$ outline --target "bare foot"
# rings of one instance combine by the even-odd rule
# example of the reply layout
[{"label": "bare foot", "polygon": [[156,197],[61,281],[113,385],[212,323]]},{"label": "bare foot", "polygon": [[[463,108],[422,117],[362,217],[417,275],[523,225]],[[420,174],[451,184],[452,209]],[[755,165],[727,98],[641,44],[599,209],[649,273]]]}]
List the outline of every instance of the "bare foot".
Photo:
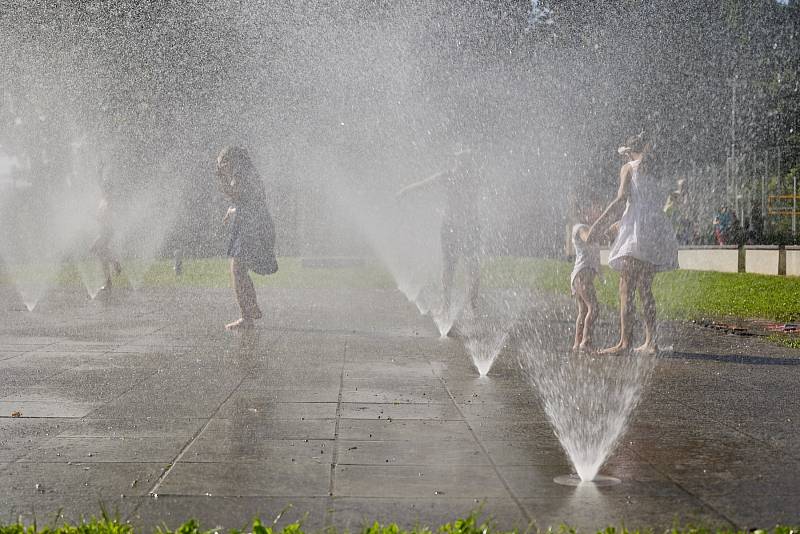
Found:
[{"label": "bare foot", "polygon": [[254,326],[252,319],[241,318],[226,325],[225,324],[225,329],[230,331],[234,331],[248,329]]},{"label": "bare foot", "polygon": [[644,355],[653,355],[657,354],[658,350],[657,344],[653,343],[646,343],[638,347],[633,350],[634,353]]},{"label": "bare foot", "polygon": [[596,348],[592,346],[591,342],[582,342],[579,347],[579,352],[584,353],[592,354],[597,352]]},{"label": "bare foot", "polygon": [[599,354],[604,355],[618,355],[629,351],[629,346],[621,343],[616,345],[599,351]]},{"label": "bare foot", "polygon": [[577,344],[577,343],[573,345],[571,349],[572,352],[578,352],[580,348],[580,344]]}]

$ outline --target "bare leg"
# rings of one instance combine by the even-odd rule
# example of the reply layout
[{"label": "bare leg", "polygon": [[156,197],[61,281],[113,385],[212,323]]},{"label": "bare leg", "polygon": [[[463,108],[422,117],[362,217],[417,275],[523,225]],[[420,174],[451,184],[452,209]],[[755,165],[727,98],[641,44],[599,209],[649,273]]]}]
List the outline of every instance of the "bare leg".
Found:
[{"label": "bare leg", "polygon": [[99,260],[104,277],[104,284],[100,289],[104,291],[112,289],[112,282],[111,263],[112,265],[111,253],[108,246],[108,241],[102,237],[95,241],[90,250],[96,255]]},{"label": "bare leg", "polygon": [[443,298],[443,312],[446,317],[450,317],[451,298],[452,294],[452,288],[456,267],[456,258],[451,255],[447,251],[443,250],[443,267],[442,276]]},{"label": "bare leg", "polygon": [[654,297],[652,291],[652,284],[655,272],[648,264],[642,268],[637,280],[637,287],[643,310],[645,333],[645,338],[644,342],[641,346],[636,348],[636,352],[651,353],[656,353],[658,349],[655,339],[656,333],[656,306]]},{"label": "bare leg", "polygon": [[101,257],[100,261],[102,270],[104,275],[104,280],[105,280],[102,290],[111,290],[112,286],[111,262],[105,257]]},{"label": "bare leg", "polygon": [[237,300],[241,313],[240,319],[225,326],[228,330],[252,327],[254,319],[260,318],[262,314],[257,304],[255,288],[246,267],[236,258],[231,258],[231,274]]},{"label": "bare leg", "polygon": [[597,314],[598,305],[595,288],[593,282],[594,273],[590,271],[584,271],[578,274],[578,286],[576,290],[585,304],[586,311],[585,315],[581,342],[578,349],[585,351],[591,351],[593,348],[593,329]]},{"label": "bare leg", "polygon": [[119,261],[115,256],[111,255],[110,256],[110,262],[113,267],[114,271],[114,274],[118,276],[120,275],[122,271],[122,267]]},{"label": "bare leg", "polygon": [[469,279],[469,286],[468,303],[472,309],[473,313],[477,311],[477,304],[480,285],[480,278],[481,274],[480,269],[480,263],[477,257],[472,256],[467,258],[466,261],[467,271]]},{"label": "bare leg", "polygon": [[637,274],[633,264],[628,262],[620,274],[619,290],[620,306],[620,340],[618,344],[602,351],[603,354],[616,354],[629,350],[632,336],[632,325],[635,291]]},{"label": "bare leg", "polygon": [[575,334],[574,343],[572,347],[573,352],[579,350],[583,339],[584,325],[587,310],[586,305],[582,297],[576,292],[577,314],[575,325]]}]

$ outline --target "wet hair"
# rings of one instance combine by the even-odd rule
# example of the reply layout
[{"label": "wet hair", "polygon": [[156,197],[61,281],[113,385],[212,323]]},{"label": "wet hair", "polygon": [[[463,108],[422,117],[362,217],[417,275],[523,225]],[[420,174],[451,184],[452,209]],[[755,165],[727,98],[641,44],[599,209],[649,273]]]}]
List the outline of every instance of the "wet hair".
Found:
[{"label": "wet hair", "polygon": [[650,140],[643,130],[639,134],[630,136],[625,140],[624,146],[630,149],[631,152],[642,153],[645,149]]},{"label": "wet hair", "polygon": [[221,150],[218,156],[218,161],[226,160],[230,162],[234,170],[233,173],[245,173],[250,171],[253,169],[253,165],[249,155],[246,149],[240,146],[231,145],[233,146],[227,146]]},{"label": "wet hair", "polygon": [[218,158],[218,162],[227,161],[230,165],[232,174],[241,190],[246,191],[246,195],[254,195],[265,196],[264,185],[246,149],[240,146],[227,146],[220,151]]}]

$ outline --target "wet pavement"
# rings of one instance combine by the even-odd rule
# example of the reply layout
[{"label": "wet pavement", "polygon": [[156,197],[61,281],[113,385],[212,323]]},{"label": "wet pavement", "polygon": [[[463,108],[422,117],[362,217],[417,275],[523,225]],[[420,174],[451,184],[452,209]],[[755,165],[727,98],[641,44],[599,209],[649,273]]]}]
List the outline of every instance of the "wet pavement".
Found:
[{"label": "wet pavement", "polygon": [[[553,483],[554,477],[572,472],[532,387],[519,367],[514,343],[508,343],[488,377],[479,379],[459,339],[440,339],[433,323],[395,290],[258,290],[266,318],[250,334],[228,334],[220,326],[237,315],[230,290],[168,289],[137,292],[122,290],[103,301],[89,301],[80,292],[53,291],[33,313],[23,312],[13,291],[0,289],[0,520],[52,521],[59,510],[67,520],[100,513],[101,506],[144,529],[163,524],[173,527],[193,516],[207,527],[241,528],[256,516],[282,524],[302,517],[306,528],[359,528],[367,521],[395,521],[407,526],[441,523],[480,507],[502,528],[567,524],[587,529],[615,525],[666,528],[675,522],[717,526],[764,527],[800,521],[800,352],[691,325],[666,325],[660,342],[673,348],[659,356],[653,376],[621,442],[601,472],[623,480],[620,485],[567,487]],[[534,327],[569,341],[571,307],[555,297],[538,297],[530,306],[555,310]]]}]

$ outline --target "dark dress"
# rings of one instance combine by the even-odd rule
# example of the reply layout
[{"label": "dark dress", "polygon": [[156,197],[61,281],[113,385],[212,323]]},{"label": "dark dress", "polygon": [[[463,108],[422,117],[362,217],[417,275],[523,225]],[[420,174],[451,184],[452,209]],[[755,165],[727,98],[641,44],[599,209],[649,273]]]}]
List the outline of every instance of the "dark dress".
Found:
[{"label": "dark dress", "polygon": [[240,182],[240,194],[238,199],[233,202],[236,209],[231,226],[231,236],[227,252],[228,257],[239,259],[247,269],[259,274],[265,275],[277,272],[278,266],[274,251],[275,239],[275,231],[274,224],[266,203],[266,194],[262,183],[258,176],[252,176]]}]

